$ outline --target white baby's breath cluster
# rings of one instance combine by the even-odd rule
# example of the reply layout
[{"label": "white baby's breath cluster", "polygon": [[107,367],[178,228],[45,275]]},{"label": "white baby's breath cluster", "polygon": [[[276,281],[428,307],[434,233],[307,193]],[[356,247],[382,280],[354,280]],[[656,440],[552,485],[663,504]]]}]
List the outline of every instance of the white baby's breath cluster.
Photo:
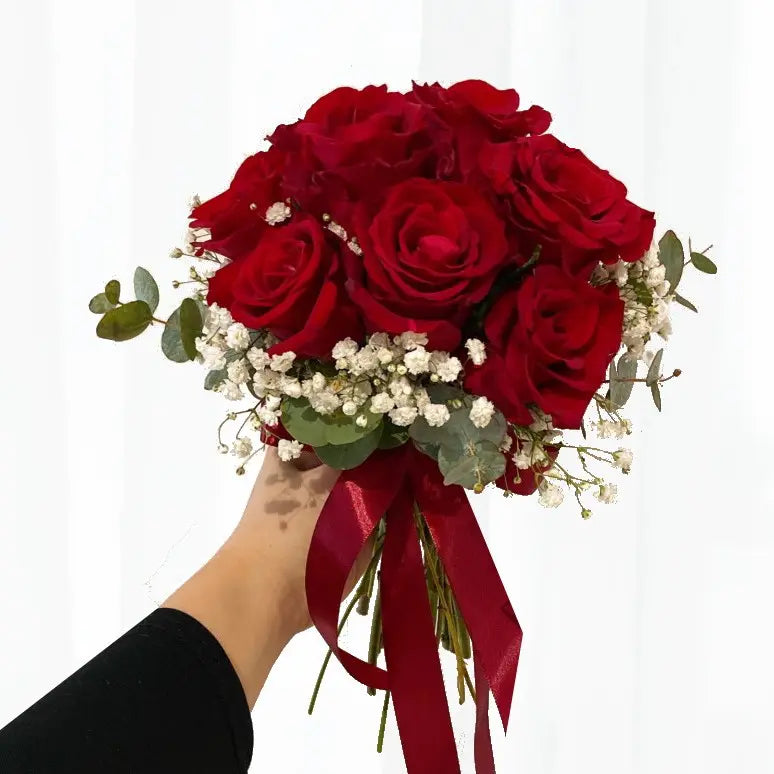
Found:
[{"label": "white baby's breath cluster", "polygon": [[614,281],[624,302],[624,316],[622,342],[630,357],[640,360],[646,359],[646,347],[655,333],[665,340],[671,335],[670,305],[674,298],[669,283],[666,279],[666,267],[659,261],[657,245],[653,244],[641,260],[633,262],[620,261],[610,266],[601,265],[595,270],[593,281],[598,282]]},{"label": "white baby's breath cluster", "polygon": [[[536,409],[532,409],[533,421],[528,427],[511,426],[507,446],[516,474],[508,484],[519,484],[525,476],[534,478],[537,486],[539,504],[547,508],[558,508],[564,501],[568,493],[576,499],[584,518],[589,518],[593,513],[582,500],[588,492],[601,504],[615,503],[617,496],[617,485],[608,481],[593,469],[604,465],[624,473],[629,473],[633,463],[633,453],[627,448],[605,449],[584,440],[576,445],[566,438],[568,431],[555,430],[551,417]],[[627,420],[601,420],[590,425],[601,439],[620,438],[631,433],[631,423]]]},{"label": "white baby's breath cluster", "polygon": [[[252,396],[257,402],[251,409],[228,414],[237,418],[247,413],[231,452],[241,459],[249,458],[255,447],[241,436],[246,428],[271,434],[279,423],[283,398],[306,398],[314,411],[321,415],[329,415],[340,410],[344,415],[354,417],[356,424],[364,428],[373,414],[386,415],[396,426],[407,427],[422,416],[431,427],[441,427],[451,418],[447,403],[434,403],[428,395],[427,385],[434,383],[449,384],[460,382],[464,367],[460,359],[447,352],[427,349],[427,334],[410,331],[394,336],[384,333],[372,334],[363,345],[349,338],[340,341],[332,348],[330,365],[299,357],[291,350],[273,355],[268,350],[277,341],[264,333],[250,330],[234,320],[228,311],[213,303],[208,307],[201,336],[195,341],[198,359],[207,369],[213,388],[229,401],[237,402]],[[472,402],[469,418],[476,427],[485,428],[497,410],[489,400],[480,396]],[[278,453],[282,459],[295,459],[303,447],[296,441],[278,440]],[[465,343],[472,361],[482,363],[486,357],[483,342],[473,339]]]}]

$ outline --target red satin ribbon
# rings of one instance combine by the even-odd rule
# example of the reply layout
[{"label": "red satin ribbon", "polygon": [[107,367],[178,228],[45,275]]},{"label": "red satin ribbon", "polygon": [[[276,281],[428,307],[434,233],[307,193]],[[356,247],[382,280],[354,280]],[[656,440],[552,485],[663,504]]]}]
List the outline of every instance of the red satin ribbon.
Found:
[{"label": "red satin ribbon", "polygon": [[[392,451],[376,453],[357,469],[343,472],[326,502],[314,533],[307,561],[306,588],[310,615],[322,636],[349,673],[367,686],[391,691],[408,773],[413,774],[458,774],[460,770],[431,617],[420,547],[413,516],[413,505],[416,501],[427,523],[473,642],[477,700],[474,751],[477,774],[495,774],[488,718],[488,694],[491,689],[503,723],[507,727],[522,636],[522,632],[463,488],[445,485],[435,463],[409,445]],[[349,572],[371,533],[385,512],[387,525],[381,568],[383,635],[387,670],[371,665],[339,647],[337,632],[339,609]]]}]

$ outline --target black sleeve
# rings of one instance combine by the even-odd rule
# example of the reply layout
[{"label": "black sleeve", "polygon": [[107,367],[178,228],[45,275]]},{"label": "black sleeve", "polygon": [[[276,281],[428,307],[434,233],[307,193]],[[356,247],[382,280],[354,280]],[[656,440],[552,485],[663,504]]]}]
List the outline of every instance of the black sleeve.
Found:
[{"label": "black sleeve", "polygon": [[159,608],[0,731],[0,773],[5,774],[97,774],[245,774],[252,756],[253,736],[251,717],[241,684],[221,644],[204,626],[184,612]]}]

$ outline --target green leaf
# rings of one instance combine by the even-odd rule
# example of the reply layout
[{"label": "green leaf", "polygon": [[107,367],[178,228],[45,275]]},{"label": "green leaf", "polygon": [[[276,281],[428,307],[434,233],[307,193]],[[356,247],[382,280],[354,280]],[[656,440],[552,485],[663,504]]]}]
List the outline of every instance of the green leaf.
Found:
[{"label": "green leaf", "polygon": [[436,444],[421,442],[414,440],[414,446],[422,452],[433,459],[437,461],[441,446]]},{"label": "green leaf", "polygon": [[306,398],[285,398],[282,403],[282,423],[292,437],[304,444],[312,446],[321,446],[326,445],[326,426],[321,415],[314,411]]},{"label": "green leaf", "polygon": [[441,447],[438,458],[439,468],[444,476],[445,485],[458,484],[472,490],[477,484],[485,485],[495,480],[504,474],[506,467],[506,461],[504,456],[492,442],[484,441],[476,444],[459,455],[450,454],[445,447]]},{"label": "green leaf", "polygon": [[104,292],[106,297],[111,304],[117,304],[120,297],[120,284],[118,280],[111,280],[106,284]]},{"label": "green leaf", "polygon": [[161,347],[165,356],[172,361],[180,363],[192,360],[186,351],[181,337],[180,320],[180,310],[176,309],[169,317],[161,336]]},{"label": "green leaf", "polygon": [[665,267],[666,271],[665,279],[670,285],[670,290],[675,290],[682,276],[685,261],[684,254],[684,249],[682,243],[673,231],[669,230],[663,236],[659,242],[659,259]]},{"label": "green leaf", "polygon": [[690,258],[691,258],[691,262],[696,269],[707,274],[716,274],[718,270],[716,264],[708,257],[702,253],[692,252]]},{"label": "green leaf", "polygon": [[634,384],[632,380],[636,378],[638,364],[636,359],[630,358],[623,354],[619,359],[616,367],[611,361],[609,398],[616,406],[621,407],[625,406],[631,396]]},{"label": "green leaf", "polygon": [[[221,383],[227,379],[227,373],[226,369],[210,370],[205,378],[204,385],[204,390],[215,390]],[[187,354],[186,356],[185,355],[187,361]],[[182,341],[181,346],[182,348]]]},{"label": "green leaf", "polygon": [[354,468],[363,463],[378,446],[381,433],[371,432],[353,443],[336,445],[328,445],[315,447],[315,452],[322,462],[338,470],[346,470]]},{"label": "green leaf", "polygon": [[115,305],[109,301],[104,293],[101,293],[94,296],[89,303],[89,310],[96,314],[103,314],[116,307]]},{"label": "green leaf", "polygon": [[404,444],[409,440],[409,433],[407,428],[394,425],[389,419],[385,418],[383,422],[383,426],[379,443],[379,449],[390,449],[395,448]]},{"label": "green leaf", "polygon": [[431,383],[427,388],[428,395],[433,403],[447,403],[453,400],[465,400],[466,394],[459,388],[450,384],[438,383]]},{"label": "green leaf", "polygon": [[197,303],[191,298],[184,299],[179,308],[180,312],[179,320],[180,324],[180,334],[184,349],[190,360],[194,359],[197,353],[195,342],[196,338],[200,336],[202,331],[202,318]]},{"label": "green leaf", "polygon": [[[340,410],[322,417],[326,430],[325,436],[327,444],[337,445],[351,443],[374,431],[381,425],[382,415],[370,411],[370,402],[366,402],[358,411],[356,415],[352,416],[346,415]],[[358,425],[356,421],[358,416],[364,416],[367,424],[363,427]]]},{"label": "green leaf", "polygon": [[678,303],[692,311],[698,313],[697,307],[691,302],[676,292],[674,295],[674,300]]},{"label": "green leaf", "polygon": [[651,392],[654,403],[659,411],[663,410],[662,409],[661,396],[660,388],[658,382],[656,382],[651,385]]},{"label": "green leaf", "polygon": [[150,325],[152,316],[148,305],[141,301],[134,301],[108,311],[98,323],[96,331],[100,338],[116,341],[125,341],[136,337]]},{"label": "green leaf", "polygon": [[159,302],[159,289],[157,284],[153,277],[145,268],[138,266],[135,271],[134,276],[134,290],[137,299],[146,302],[153,313],[157,309]]},{"label": "green leaf", "polygon": [[655,384],[657,384],[660,377],[661,364],[663,356],[663,349],[660,349],[656,354],[652,362],[651,363],[646,376],[646,384],[651,387]]}]

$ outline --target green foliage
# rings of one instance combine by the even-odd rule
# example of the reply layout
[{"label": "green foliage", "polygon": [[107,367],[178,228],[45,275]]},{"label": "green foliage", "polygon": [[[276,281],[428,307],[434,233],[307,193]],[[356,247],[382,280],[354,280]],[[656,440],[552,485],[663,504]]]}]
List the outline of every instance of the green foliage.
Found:
[{"label": "green foliage", "polygon": [[115,304],[111,303],[107,298],[106,293],[99,293],[92,298],[89,303],[89,310],[96,314],[103,314],[115,308]]},{"label": "green foliage", "polygon": [[439,468],[444,476],[445,485],[457,484],[469,489],[475,489],[495,480],[504,474],[506,466],[506,459],[494,443],[484,440],[465,447],[460,455],[449,454],[447,447],[441,447],[438,457]]},{"label": "green foliage", "polygon": [[478,489],[500,477],[505,469],[505,458],[498,448],[506,435],[507,423],[501,412],[496,411],[488,425],[483,428],[475,427],[469,416],[474,397],[457,388],[441,384],[434,384],[427,389],[433,403],[446,403],[450,413],[450,419],[440,427],[430,426],[424,418],[418,416],[409,429],[409,434],[419,450],[437,460],[447,484],[459,484],[467,488]]},{"label": "green foliage", "polygon": [[651,363],[646,376],[646,384],[651,387],[655,384],[657,384],[661,375],[661,366],[664,350],[660,349],[656,354],[652,362]]},{"label": "green foliage", "polygon": [[679,294],[675,292],[674,297],[675,302],[683,306],[696,313],[698,313],[697,307],[690,301]]},{"label": "green foliage", "polygon": [[651,386],[651,392],[654,403],[659,411],[663,410],[662,409],[661,394],[660,388],[658,382],[654,382]]},{"label": "green foliage", "polygon": [[[204,385],[204,390],[215,390],[227,377],[227,373],[226,369],[215,370],[209,371],[205,378]],[[186,359],[187,361],[187,354]]]},{"label": "green foliage", "polygon": [[383,449],[392,449],[402,445],[408,441],[409,437],[408,429],[404,427],[399,427],[393,424],[386,416],[383,420],[383,427],[378,448]]},{"label": "green foliage", "polygon": [[[377,446],[381,437],[381,432],[375,432],[381,426],[382,416],[369,411],[370,403],[364,404],[355,416],[347,416],[340,409],[330,415],[321,415],[314,411],[306,398],[284,398],[282,405],[282,420],[285,427],[292,436],[303,443],[312,446],[335,445],[346,445],[351,444],[370,434],[375,433]],[[357,415],[366,416],[367,424],[362,427],[356,423]]]},{"label": "green foliage", "polygon": [[195,342],[196,338],[201,335],[203,322],[199,308],[195,300],[191,298],[184,299],[179,308],[180,335],[184,349],[190,360],[194,359],[197,353]]},{"label": "green foliage", "polygon": [[361,464],[377,449],[381,434],[377,432],[371,432],[352,443],[334,445],[333,444],[315,447],[315,452],[322,462],[338,470],[346,470],[354,468]]},{"label": "green foliage", "polygon": [[180,363],[190,361],[191,359],[186,351],[182,341],[180,323],[180,309],[176,309],[169,317],[163,331],[161,339],[161,347],[164,354],[171,361]]},{"label": "green foliage", "polygon": [[120,284],[118,280],[111,280],[106,284],[104,292],[107,299],[112,305],[117,305],[120,297]]},{"label": "green foliage", "polygon": [[135,295],[138,300],[145,301],[153,314],[156,310],[159,303],[159,289],[157,283],[149,272],[142,267],[138,266],[135,271],[133,280]]},{"label": "green foliage", "polygon": [[670,288],[673,292],[678,285],[682,276],[685,261],[683,245],[673,230],[669,230],[663,236],[659,242],[659,259],[666,269],[666,274],[665,279],[670,284]]},{"label": "green foliage", "polygon": [[634,384],[633,380],[636,378],[638,364],[636,359],[630,358],[624,354],[620,356],[616,365],[615,361],[611,361],[609,375],[610,385],[609,398],[616,406],[621,407],[625,406],[631,396]]},{"label": "green foliage", "polygon": [[96,331],[100,338],[116,341],[126,341],[139,335],[149,326],[152,320],[152,315],[150,309],[144,301],[133,301],[108,311],[98,323]]},{"label": "green foliage", "polygon": [[709,257],[702,253],[692,252],[690,256],[691,262],[695,268],[704,273],[709,274],[716,274],[718,269],[716,265]]}]

